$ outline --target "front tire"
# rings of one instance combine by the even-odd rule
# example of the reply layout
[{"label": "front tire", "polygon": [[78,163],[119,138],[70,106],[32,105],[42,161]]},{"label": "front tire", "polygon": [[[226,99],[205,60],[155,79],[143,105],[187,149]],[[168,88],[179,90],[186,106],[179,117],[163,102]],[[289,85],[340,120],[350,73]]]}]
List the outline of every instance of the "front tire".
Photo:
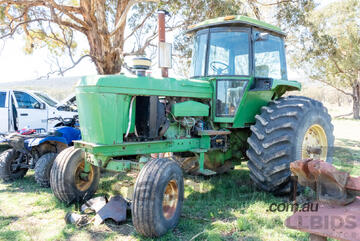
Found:
[{"label": "front tire", "polygon": [[165,158],[150,160],[142,169],[136,181],[133,199],[132,210],[132,220],[137,232],[147,237],[158,237],[163,235],[169,230],[175,227],[179,222],[184,196],[184,184],[182,171],[178,164],[175,161]]},{"label": "front tire", "polygon": [[85,163],[85,154],[82,149],[77,149],[73,147],[69,147],[60,153],[56,158],[50,173],[50,185],[53,192],[56,197],[61,201],[69,204],[77,200],[77,202],[91,198],[96,191],[98,187],[100,176],[100,171],[99,167],[91,165],[90,171],[86,179],[80,176],[83,171]]},{"label": "front tire", "polygon": [[53,165],[55,159],[57,155],[57,153],[48,153],[41,156],[36,163],[35,168],[35,179],[38,184],[42,187],[50,187],[50,175],[51,169]]},{"label": "front tire", "polygon": [[[249,159],[248,164],[250,171],[250,176],[257,186],[263,190],[277,194],[285,194],[290,192],[290,185],[289,181],[291,172],[289,168],[290,162],[310,157],[324,160],[331,163],[332,157],[332,148],[334,143],[333,126],[331,123],[331,118],[326,109],[320,102],[306,97],[298,96],[290,96],[270,102],[268,106],[262,107],[260,115],[256,115],[256,123],[251,128],[252,133],[248,140],[249,148],[246,153]],[[316,149],[321,152],[318,156],[309,153],[308,151]]]},{"label": "front tire", "polygon": [[20,158],[21,154],[21,153],[13,149],[8,149],[0,154],[0,179],[1,179],[6,182],[13,181],[18,179],[22,179],[26,174],[28,170],[28,168],[16,167],[14,167],[18,158]]}]

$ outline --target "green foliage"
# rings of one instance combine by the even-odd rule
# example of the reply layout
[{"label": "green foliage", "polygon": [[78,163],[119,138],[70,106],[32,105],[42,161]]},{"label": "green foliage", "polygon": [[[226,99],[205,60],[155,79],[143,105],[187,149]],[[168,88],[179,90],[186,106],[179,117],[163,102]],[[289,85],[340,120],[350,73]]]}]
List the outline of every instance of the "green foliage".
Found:
[{"label": "green foliage", "polygon": [[[354,80],[358,79],[358,74],[360,63],[360,50],[359,46],[360,40],[359,34],[360,30],[360,23],[358,18],[360,11],[360,3],[355,0],[344,0],[335,2],[322,8],[313,6],[309,7],[299,19],[302,22],[294,21],[288,21],[295,28],[298,44],[292,60],[296,67],[300,67],[308,74],[311,79],[322,81],[340,88],[352,87]],[[285,15],[291,13],[284,13]]]},{"label": "green foliage", "polygon": [[360,69],[360,22],[358,17],[360,13],[360,3],[356,0],[346,0],[333,3],[322,9],[312,11],[307,20],[310,32],[309,40],[313,43],[304,42],[303,48],[304,54],[302,60],[314,66],[310,75],[311,79],[318,79],[326,81],[339,87],[352,87],[354,80],[357,80]]}]

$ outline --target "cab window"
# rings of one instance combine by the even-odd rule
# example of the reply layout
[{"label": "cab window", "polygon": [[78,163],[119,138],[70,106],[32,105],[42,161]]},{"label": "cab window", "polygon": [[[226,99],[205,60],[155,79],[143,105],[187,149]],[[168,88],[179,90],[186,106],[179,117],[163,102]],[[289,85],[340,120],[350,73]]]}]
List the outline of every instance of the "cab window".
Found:
[{"label": "cab window", "polygon": [[247,31],[216,31],[210,33],[209,48],[209,57],[207,69],[207,76],[236,75],[249,75],[249,35]]},{"label": "cab window", "polygon": [[4,108],[5,107],[6,97],[6,92],[0,92],[0,108]]},{"label": "cab window", "polygon": [[264,78],[283,79],[287,79],[286,72],[285,60],[284,47],[283,39],[277,36],[272,35],[268,34],[266,38],[258,40],[258,36],[262,33],[260,32],[255,32],[255,44],[254,48],[255,56],[255,77]]},{"label": "cab window", "polygon": [[14,91],[14,94],[19,108],[28,109],[40,109],[40,102],[39,102],[34,98],[28,94],[23,92],[18,91]]},{"label": "cab window", "polygon": [[242,98],[245,88],[247,82],[243,80],[217,80],[217,87],[216,110],[216,116],[220,117],[224,117],[229,116],[229,117],[234,116]]},{"label": "cab window", "polygon": [[195,37],[194,46],[192,57],[192,61],[190,73],[190,76],[196,77],[197,76],[204,76],[205,74],[205,64],[206,58],[207,38],[207,33],[202,33],[204,34],[200,34]]}]

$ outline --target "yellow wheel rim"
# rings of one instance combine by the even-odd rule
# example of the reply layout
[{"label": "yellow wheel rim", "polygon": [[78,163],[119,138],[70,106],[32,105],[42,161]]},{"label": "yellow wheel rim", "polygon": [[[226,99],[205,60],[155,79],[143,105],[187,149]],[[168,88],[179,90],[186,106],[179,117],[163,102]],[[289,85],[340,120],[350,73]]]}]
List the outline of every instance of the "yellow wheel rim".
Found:
[{"label": "yellow wheel rim", "polygon": [[80,191],[84,191],[88,190],[93,182],[94,178],[94,171],[92,166],[90,167],[90,171],[87,177],[87,180],[81,177],[81,174],[84,170],[84,161],[83,161],[81,162],[80,162],[76,170],[75,175],[75,182],[76,188]]},{"label": "yellow wheel rim", "polygon": [[166,219],[171,219],[174,215],[176,211],[178,203],[178,199],[179,193],[178,186],[175,180],[170,180],[167,185],[164,192],[164,196],[162,204],[163,210],[163,214]]},{"label": "yellow wheel rim", "polygon": [[321,125],[315,124],[311,126],[310,126],[306,133],[305,133],[302,145],[302,159],[312,158],[314,159],[318,159],[326,161],[328,149],[328,144],[326,134],[324,130]]}]

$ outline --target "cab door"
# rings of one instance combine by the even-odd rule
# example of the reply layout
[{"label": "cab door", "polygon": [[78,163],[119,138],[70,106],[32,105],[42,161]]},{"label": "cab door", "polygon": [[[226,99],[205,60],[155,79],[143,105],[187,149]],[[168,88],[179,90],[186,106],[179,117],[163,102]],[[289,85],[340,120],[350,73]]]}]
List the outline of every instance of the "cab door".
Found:
[{"label": "cab door", "polygon": [[29,94],[21,91],[12,91],[16,101],[17,114],[18,118],[18,129],[26,128],[47,130],[47,126],[48,112],[45,104],[41,102]]},{"label": "cab door", "polygon": [[9,131],[9,124],[8,107],[8,95],[6,91],[0,91],[0,133],[5,133]]}]

